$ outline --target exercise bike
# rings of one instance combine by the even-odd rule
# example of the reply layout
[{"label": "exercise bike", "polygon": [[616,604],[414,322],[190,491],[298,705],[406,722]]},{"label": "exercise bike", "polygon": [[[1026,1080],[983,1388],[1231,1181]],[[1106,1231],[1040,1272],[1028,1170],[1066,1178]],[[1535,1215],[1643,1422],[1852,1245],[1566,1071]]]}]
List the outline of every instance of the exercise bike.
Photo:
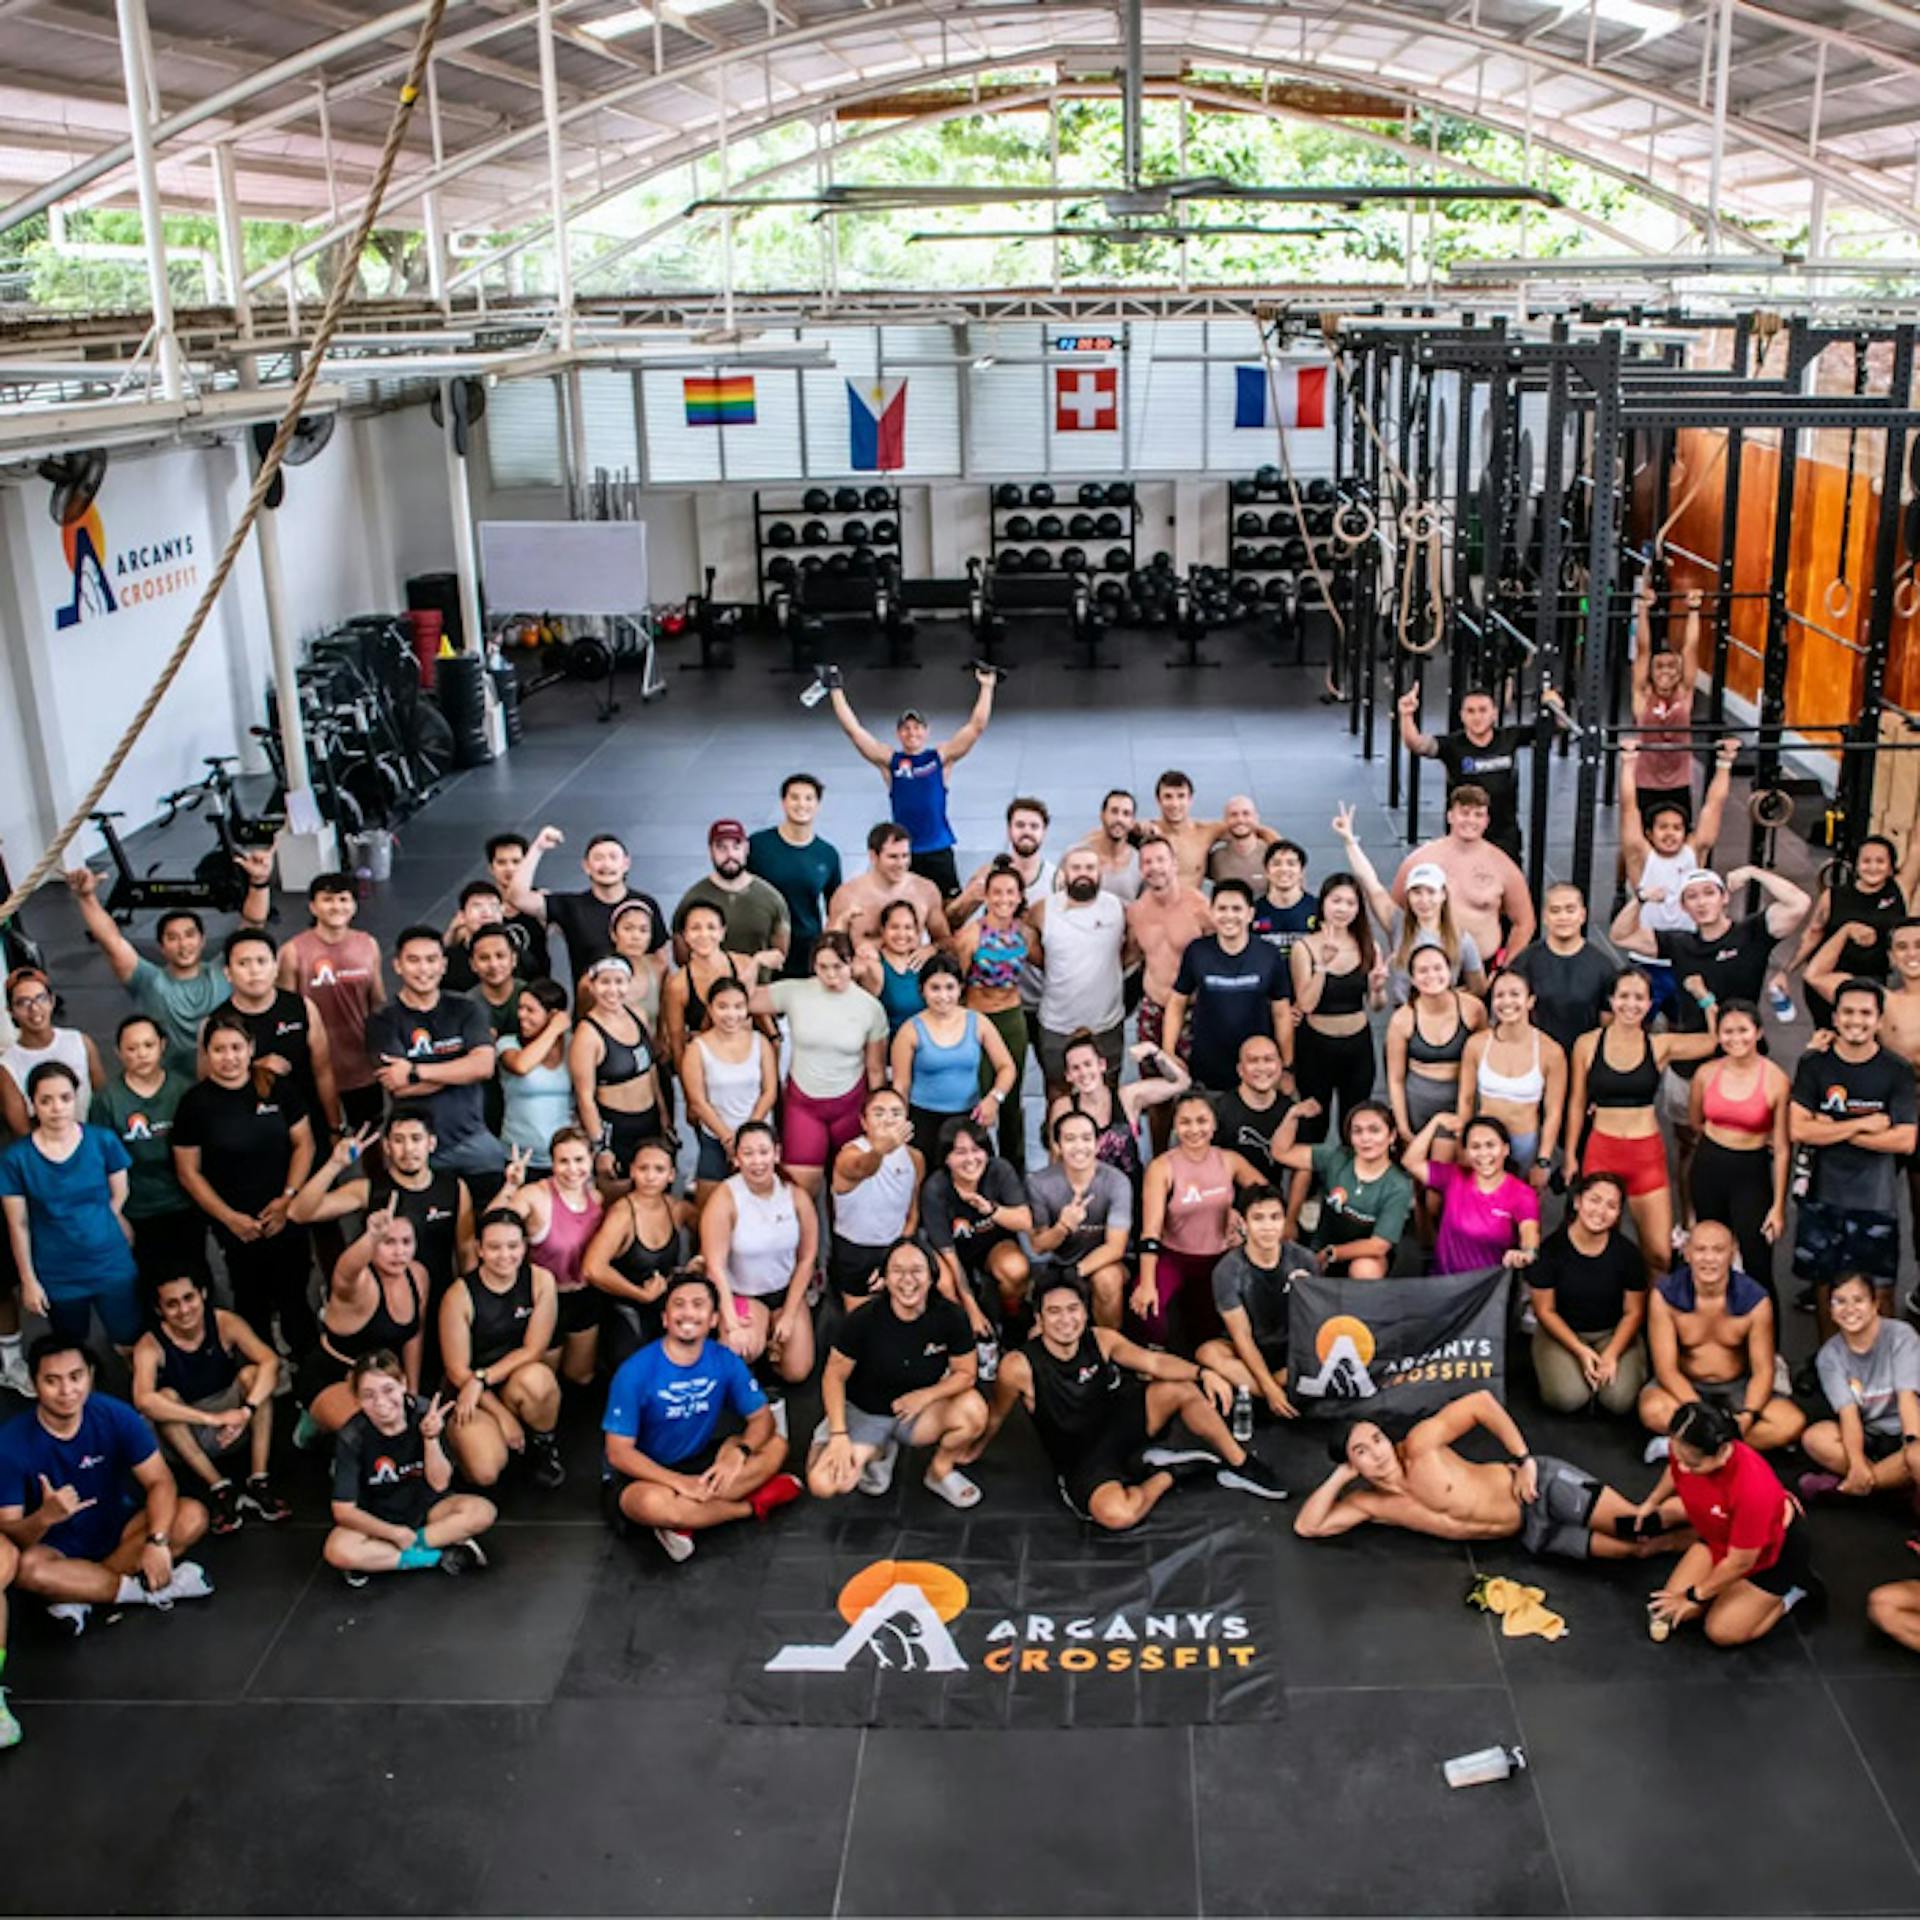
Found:
[{"label": "exercise bike", "polygon": [[161,875],[157,861],[143,875],[136,872],[113,822],[125,816],[119,810],[91,812],[89,818],[99,829],[114,873],[113,883],[106,902],[106,911],[124,925],[138,912],[202,907],[219,912],[237,912],[246,897],[249,882],[238,861],[242,848],[234,833],[228,802],[230,779],[223,769],[232,756],[206,756],[212,770],[207,777],[160,797],[164,811],[157,825],[164,829],[184,812],[196,812],[207,805],[216,843],[196,861],[191,875]]},{"label": "exercise bike", "polygon": [[[24,967],[45,971],[44,952],[17,914],[0,922],[0,951],[7,972]],[[4,858],[0,853],[0,899],[10,896],[13,889]]]}]

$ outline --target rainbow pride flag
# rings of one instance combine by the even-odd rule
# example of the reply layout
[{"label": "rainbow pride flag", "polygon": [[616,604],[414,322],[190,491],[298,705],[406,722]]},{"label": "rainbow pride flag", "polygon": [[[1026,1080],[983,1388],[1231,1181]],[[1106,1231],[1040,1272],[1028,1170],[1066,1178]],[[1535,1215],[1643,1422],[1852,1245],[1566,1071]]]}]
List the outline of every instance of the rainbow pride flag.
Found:
[{"label": "rainbow pride flag", "polygon": [[686,424],[690,427],[752,425],[756,418],[755,378],[750,375],[724,377],[687,377],[682,381]]}]

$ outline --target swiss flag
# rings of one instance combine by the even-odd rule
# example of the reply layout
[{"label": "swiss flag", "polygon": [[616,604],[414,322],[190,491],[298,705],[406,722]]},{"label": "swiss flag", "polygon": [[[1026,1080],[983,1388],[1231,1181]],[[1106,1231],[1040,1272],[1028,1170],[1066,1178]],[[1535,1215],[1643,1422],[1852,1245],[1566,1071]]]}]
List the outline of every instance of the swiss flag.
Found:
[{"label": "swiss flag", "polygon": [[1117,367],[1058,366],[1055,370],[1055,431],[1109,431],[1118,429]]}]

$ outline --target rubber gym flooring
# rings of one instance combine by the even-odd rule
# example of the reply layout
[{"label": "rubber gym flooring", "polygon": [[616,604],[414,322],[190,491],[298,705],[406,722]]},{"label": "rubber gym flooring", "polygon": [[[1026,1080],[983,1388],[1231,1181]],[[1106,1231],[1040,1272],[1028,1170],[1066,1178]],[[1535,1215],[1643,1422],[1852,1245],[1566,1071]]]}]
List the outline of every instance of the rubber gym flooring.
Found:
[{"label": "rubber gym flooring", "polygon": [[[8,1678],[27,1739],[0,1764],[0,1903],[13,1912],[1848,1913],[1920,1910],[1920,1664],[1868,1632],[1864,1591],[1915,1566],[1904,1509],[1817,1514],[1817,1561],[1833,1592],[1829,1617],[1737,1654],[1710,1651],[1695,1633],[1653,1647],[1640,1608],[1652,1570],[1602,1571],[1365,1532],[1311,1547],[1293,1539],[1290,1512],[1214,1488],[1173,1496],[1134,1538],[1099,1538],[1064,1515],[1017,1416],[979,1470],[983,1505],[957,1517],[902,1470],[893,1492],[712,1533],[674,1569],[649,1540],[615,1541],[596,1517],[596,1407],[575,1406],[565,1427],[569,1484],[550,1496],[509,1482],[484,1578],[390,1577],[351,1594],[318,1561],[326,1485],[316,1456],[285,1462],[296,1522],[205,1544],[213,1600],[59,1639],[33,1604],[18,1601]],[[769,821],[780,775],[805,766],[828,783],[821,826],[855,864],[882,792],[830,723],[752,649],[728,677],[668,671],[669,697],[596,726],[586,693],[562,687],[531,703],[527,740],[502,763],[461,778],[403,833],[395,880],[364,914],[374,931],[442,917],[496,827],[619,830],[635,849],[635,879],[670,901],[699,868],[705,822],[724,813]],[[1031,661],[1006,684],[1000,716],[955,781],[963,855],[992,850],[1011,793],[1041,793],[1055,810],[1054,851],[1092,822],[1103,791],[1183,766],[1208,807],[1243,789],[1329,871],[1333,802],[1357,800],[1365,842],[1383,866],[1394,854],[1382,759],[1369,769],[1310,681],[1216,635],[1221,672],[1163,672],[1160,643],[1128,642],[1125,674],[1074,675]],[[1635,1432],[1538,1412],[1517,1342],[1510,1395],[1530,1440],[1636,1492],[1648,1483]],[[878,731],[910,699],[949,731],[970,695],[959,642],[928,641],[923,672],[849,671],[850,694]],[[1481,1571],[1540,1576],[1573,1630],[1560,1644],[1508,1639],[1462,1600]],[[124,1003],[58,900],[34,910],[79,1023],[108,1034]],[[1507,1782],[1450,1792],[1440,1761],[1497,1742],[1523,1746],[1528,1770]],[[833,1652],[887,1580],[926,1602],[916,1626]],[[1263,1427],[1258,1448],[1299,1493],[1325,1469],[1318,1435]],[[766,1662],[792,1646],[838,1672],[769,1675]],[[1572,768],[1562,769],[1552,845],[1566,847]],[[1791,1315],[1796,1360],[1810,1325]]]}]

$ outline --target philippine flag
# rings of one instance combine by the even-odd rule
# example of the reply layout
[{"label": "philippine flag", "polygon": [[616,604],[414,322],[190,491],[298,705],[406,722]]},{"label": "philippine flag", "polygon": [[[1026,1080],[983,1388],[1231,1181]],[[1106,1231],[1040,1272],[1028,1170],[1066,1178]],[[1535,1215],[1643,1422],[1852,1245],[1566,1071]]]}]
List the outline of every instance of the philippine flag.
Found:
[{"label": "philippine flag", "polygon": [[1264,366],[1236,366],[1235,429],[1283,428],[1320,429],[1327,425],[1327,364],[1284,365],[1270,373]]},{"label": "philippine flag", "polygon": [[856,471],[887,471],[903,469],[905,456],[906,377],[893,377],[884,380],[847,380],[850,436],[850,469]]}]

